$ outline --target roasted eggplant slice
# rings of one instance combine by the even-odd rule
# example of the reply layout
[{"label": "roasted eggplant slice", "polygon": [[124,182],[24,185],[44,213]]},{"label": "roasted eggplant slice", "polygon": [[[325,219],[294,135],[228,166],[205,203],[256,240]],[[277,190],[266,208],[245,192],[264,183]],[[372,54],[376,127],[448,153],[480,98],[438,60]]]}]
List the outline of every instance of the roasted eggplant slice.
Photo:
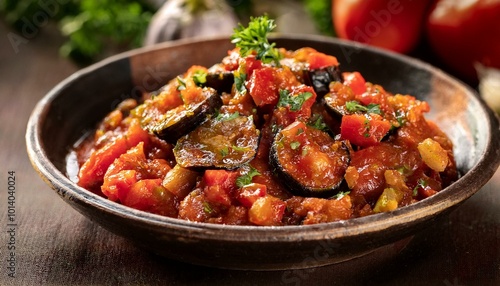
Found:
[{"label": "roasted eggplant slice", "polygon": [[329,66],[324,68],[304,71],[306,75],[305,78],[305,83],[308,85],[313,87],[315,91],[319,98],[320,98],[329,92],[329,86],[331,82],[335,81],[342,82],[342,77],[338,66]]},{"label": "roasted eggplant slice", "polygon": [[215,168],[234,169],[252,160],[256,154],[258,145],[260,132],[256,127],[251,116],[242,116],[237,113],[221,114],[209,119],[193,131],[179,139],[174,149],[174,153],[176,160],[181,167],[188,168],[200,169],[207,168]]},{"label": "roasted eggplant slice", "polygon": [[275,173],[283,184],[287,186],[294,195],[312,197],[330,197],[341,191],[344,191],[344,176],[350,161],[350,154],[348,146],[344,141],[333,140],[327,133],[311,127],[300,121],[296,121],[276,134],[270,152],[270,163]]},{"label": "roasted eggplant slice", "polygon": [[203,86],[210,87],[214,89],[220,94],[224,92],[227,93],[231,93],[232,87],[234,83],[234,74],[231,72],[223,72],[211,73],[209,72],[206,76],[206,81],[201,85]]},{"label": "roasted eggplant slice", "polygon": [[153,122],[149,122],[145,127],[146,130],[155,134],[166,141],[174,144],[179,138],[195,129],[199,125],[206,120],[208,116],[215,113],[222,106],[222,100],[216,91],[211,88],[204,88],[203,91],[204,100],[197,102],[193,102],[189,104],[182,104],[168,111],[160,116],[159,119]]}]

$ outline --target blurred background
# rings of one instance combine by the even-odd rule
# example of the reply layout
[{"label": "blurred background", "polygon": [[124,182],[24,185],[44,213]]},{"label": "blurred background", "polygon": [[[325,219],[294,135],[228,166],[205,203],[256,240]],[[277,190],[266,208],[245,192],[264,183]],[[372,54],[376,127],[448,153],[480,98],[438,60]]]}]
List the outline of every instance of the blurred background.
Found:
[{"label": "blurred background", "polygon": [[500,108],[500,19],[500,0],[296,0],[141,0],[137,1],[119,0],[3,0],[0,4],[1,20],[13,31],[7,34],[8,42],[16,54],[29,41],[41,35],[42,30],[50,29],[57,31],[63,39],[58,48],[61,57],[68,58],[80,68],[122,51],[156,43],[184,38],[230,35],[239,22],[245,26],[250,17],[266,14],[277,21],[277,33],[315,34],[352,40],[388,49],[422,59],[441,68],[480,91],[485,100],[498,112]]}]

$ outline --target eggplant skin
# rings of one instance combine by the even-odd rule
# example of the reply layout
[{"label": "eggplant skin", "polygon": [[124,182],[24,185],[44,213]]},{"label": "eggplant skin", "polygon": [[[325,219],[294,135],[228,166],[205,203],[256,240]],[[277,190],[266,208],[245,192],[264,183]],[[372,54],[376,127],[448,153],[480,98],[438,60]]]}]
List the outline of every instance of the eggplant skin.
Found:
[{"label": "eggplant skin", "polygon": [[[278,148],[281,143],[279,143],[282,138],[281,133],[278,133],[272,143],[269,154],[269,162],[272,169],[279,182],[286,186],[291,193],[298,196],[309,197],[328,198],[334,196],[340,192],[350,191],[344,179],[345,172],[340,176],[338,178],[337,182],[332,185],[321,187],[307,186],[286,170],[283,166],[280,160]],[[348,146],[344,141],[340,141],[341,145],[340,151],[346,156],[346,160],[344,160],[345,168],[346,170],[350,160],[350,150]]]},{"label": "eggplant skin", "polygon": [[309,70],[304,71],[306,75],[305,78],[306,84],[313,87],[318,97],[322,97],[330,91],[329,86],[332,81],[342,82],[342,77],[338,66],[329,66],[321,69]]},{"label": "eggplant skin", "polygon": [[232,87],[234,83],[234,74],[231,72],[222,72],[218,73],[208,73],[206,77],[206,82],[201,86],[208,87],[215,89],[219,94],[226,93],[231,93]]},{"label": "eggplant skin", "polygon": [[181,106],[168,111],[166,117],[160,122],[149,127],[148,130],[160,138],[170,143],[175,144],[178,139],[192,131],[206,120],[208,116],[215,114],[222,105],[222,100],[216,91],[211,88],[204,88],[203,92],[206,94],[206,99],[198,103],[191,104],[187,106]]},{"label": "eggplant skin", "polygon": [[181,167],[199,170],[208,168],[225,169],[232,170],[242,166],[250,161],[255,157],[259,143],[260,137],[260,132],[256,127],[251,116],[242,116],[237,113],[229,115],[212,117],[188,134],[180,138],[174,148],[174,155],[177,162]]}]

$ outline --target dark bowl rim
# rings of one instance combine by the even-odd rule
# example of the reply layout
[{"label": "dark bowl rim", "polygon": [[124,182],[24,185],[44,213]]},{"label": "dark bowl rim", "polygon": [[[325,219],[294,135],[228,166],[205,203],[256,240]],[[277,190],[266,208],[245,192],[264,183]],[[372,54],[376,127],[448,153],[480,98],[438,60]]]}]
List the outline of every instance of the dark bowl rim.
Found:
[{"label": "dark bowl rim", "polygon": [[[92,65],[77,71],[62,81],[51,90],[37,103],[30,116],[26,131],[26,140],[28,155],[33,167],[46,182],[53,187],[64,200],[70,200],[108,213],[112,215],[130,219],[137,223],[144,223],[151,227],[166,227],[179,233],[189,232],[190,237],[214,240],[268,242],[280,240],[292,241],[323,240],[326,236],[330,239],[353,237],[362,234],[376,233],[382,230],[400,226],[408,226],[419,221],[440,214],[450,207],[460,204],[474,194],[490,179],[497,169],[500,162],[500,148],[498,142],[500,137],[499,126],[498,119],[485,103],[471,87],[431,65],[408,56],[354,42],[329,37],[314,35],[288,35],[276,34],[270,39],[302,40],[340,45],[367,50],[376,54],[408,63],[463,86],[472,96],[471,100],[476,100],[485,114],[489,132],[485,152],[479,154],[480,159],[470,170],[454,183],[431,197],[408,206],[403,207],[391,212],[375,214],[369,216],[334,222],[311,225],[289,226],[237,226],[195,222],[162,216],[133,209],[107,199],[78,186],[52,164],[43,147],[40,133],[44,118],[49,111],[51,102],[59,95],[59,90],[85,75],[114,62],[152,51],[188,44],[201,43],[208,41],[228,40],[227,37],[196,38],[179,40],[136,49],[112,56]],[[479,176],[481,181],[474,181]]]}]

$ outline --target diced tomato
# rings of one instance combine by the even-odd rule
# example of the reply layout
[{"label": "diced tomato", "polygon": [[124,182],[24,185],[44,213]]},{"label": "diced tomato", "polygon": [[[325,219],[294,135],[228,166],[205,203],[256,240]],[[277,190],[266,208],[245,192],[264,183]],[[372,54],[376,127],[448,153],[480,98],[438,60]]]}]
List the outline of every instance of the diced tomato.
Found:
[{"label": "diced tomato", "polygon": [[113,162],[117,158],[122,154],[126,152],[128,148],[127,141],[126,137],[120,137],[113,141],[110,142],[100,149],[92,153],[88,160],[83,164],[80,170],[79,175],[79,180],[78,184],[82,187],[89,189],[93,189],[100,186],[103,182],[103,179],[107,169]]},{"label": "diced tomato", "polygon": [[210,216],[212,210],[210,206],[206,201],[205,197],[200,189],[196,189],[191,192],[180,202],[179,209],[179,218],[191,221],[203,222],[207,220]]},{"label": "diced tomato", "polygon": [[304,94],[310,93],[311,95],[308,99],[304,101],[299,110],[295,111],[291,110],[290,106],[288,106],[288,110],[293,114],[294,119],[300,118],[304,120],[309,119],[311,116],[311,109],[316,100],[317,96],[314,90],[311,86],[301,85],[300,86],[294,87],[293,87],[291,91],[291,95],[295,97],[300,96]]},{"label": "diced tomato", "polygon": [[379,116],[375,114],[366,115],[358,114],[353,114],[351,115],[346,115],[342,117],[341,126],[341,137],[350,141],[354,145],[366,147],[378,144],[388,132],[391,127],[391,123],[383,119]]},{"label": "diced tomato", "polygon": [[297,86],[301,84],[290,69],[285,67],[281,69],[266,66],[259,69],[255,69],[246,83],[246,87],[255,104],[259,107],[269,106],[272,107],[277,104],[279,97],[279,90],[291,90],[292,87]]},{"label": "diced tomato", "polygon": [[249,210],[249,221],[254,224],[259,225],[267,226],[276,225],[280,225],[283,217],[284,212],[286,208],[286,203],[279,199],[269,195],[258,198]]},{"label": "diced tomato", "polygon": [[262,68],[262,62],[259,60],[253,55],[249,55],[249,56],[240,59],[240,66],[244,68],[244,71],[243,71],[247,76],[247,78],[251,76],[252,75],[254,70]]},{"label": "diced tomato", "polygon": [[[287,99],[281,99],[278,103],[278,108],[274,109],[273,115],[278,125],[286,126],[298,120],[307,121],[311,117],[312,111],[311,112],[312,107],[316,100],[317,95],[312,87],[304,85],[299,85],[301,86],[292,87],[290,91],[287,96]],[[305,99],[300,106],[296,104],[298,98]]]},{"label": "diced tomato", "polygon": [[117,200],[123,201],[128,194],[132,185],[138,181],[137,176],[137,172],[134,170],[123,170],[116,173],[110,175],[105,179],[103,184],[101,188],[102,193],[107,196],[109,200],[115,201],[119,201]]},{"label": "diced tomato", "polygon": [[144,152],[144,145],[142,141],[140,143],[133,147],[129,149],[123,154],[122,154],[116,159],[113,162],[109,167],[104,177],[104,181],[109,176],[113,175],[123,170],[135,170],[137,171],[141,169],[141,165],[146,165],[146,158]]},{"label": "diced tomato", "polygon": [[274,105],[278,102],[279,96],[278,87],[274,84],[275,76],[275,69],[269,67],[265,67],[260,69],[254,70],[250,78],[249,83],[248,89],[250,94],[254,101],[257,106]]},{"label": "diced tomato", "polygon": [[423,198],[421,199],[429,197],[437,193],[437,191],[431,188],[418,188],[418,194]]},{"label": "diced tomato", "polygon": [[267,186],[262,184],[254,183],[246,185],[245,186],[238,190],[238,192],[236,196],[237,200],[244,206],[248,208],[252,206],[253,204],[258,198],[263,197],[267,194]]},{"label": "diced tomato", "polygon": [[228,206],[231,205],[231,195],[233,191],[237,189],[236,182],[237,177],[239,176],[239,172],[235,171],[219,170],[206,170],[203,177],[204,189],[203,189],[205,196],[207,200],[213,203],[220,204]]},{"label": "diced tomato", "polygon": [[338,66],[339,64],[337,58],[333,56],[318,52],[313,52],[308,55],[308,61],[310,69],[314,70],[315,69],[319,69],[331,66]]},{"label": "diced tomato", "polygon": [[140,142],[144,142],[144,147],[147,148],[149,144],[149,136],[148,132],[143,129],[142,128],[138,119],[132,119],[125,135],[125,136],[127,140],[127,144],[129,148],[135,146]]},{"label": "diced tomato", "polygon": [[154,192],[161,192],[165,189],[161,185],[161,179],[146,179],[137,182],[131,186],[130,190],[125,197],[121,200],[124,205],[137,209],[142,210],[150,210],[156,205],[161,204]]},{"label": "diced tomato", "polygon": [[366,82],[362,75],[358,72],[344,72],[342,74],[344,81],[344,85],[349,86],[352,90],[354,94],[359,95],[363,94],[366,90]]}]

